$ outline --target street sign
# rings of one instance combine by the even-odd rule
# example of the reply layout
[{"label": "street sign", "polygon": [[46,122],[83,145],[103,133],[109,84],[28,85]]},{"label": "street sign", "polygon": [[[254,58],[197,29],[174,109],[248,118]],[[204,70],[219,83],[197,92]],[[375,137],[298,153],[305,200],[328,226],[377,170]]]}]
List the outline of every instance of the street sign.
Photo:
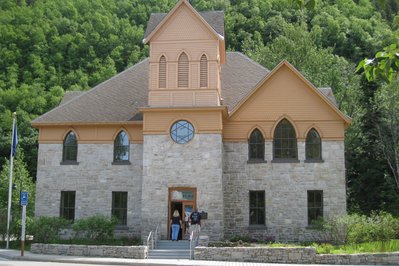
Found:
[{"label": "street sign", "polygon": [[28,192],[24,191],[22,191],[20,196],[21,206],[26,206],[28,202]]}]

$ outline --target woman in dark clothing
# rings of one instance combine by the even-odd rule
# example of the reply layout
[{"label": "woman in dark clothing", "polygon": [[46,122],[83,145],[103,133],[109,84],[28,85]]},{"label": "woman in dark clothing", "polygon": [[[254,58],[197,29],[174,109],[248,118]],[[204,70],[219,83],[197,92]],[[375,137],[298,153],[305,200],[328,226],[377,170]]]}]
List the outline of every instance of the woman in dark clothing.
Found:
[{"label": "woman in dark clothing", "polygon": [[170,223],[172,230],[172,241],[178,241],[178,237],[181,225],[182,225],[181,217],[178,211],[179,210],[175,210],[170,221]]}]

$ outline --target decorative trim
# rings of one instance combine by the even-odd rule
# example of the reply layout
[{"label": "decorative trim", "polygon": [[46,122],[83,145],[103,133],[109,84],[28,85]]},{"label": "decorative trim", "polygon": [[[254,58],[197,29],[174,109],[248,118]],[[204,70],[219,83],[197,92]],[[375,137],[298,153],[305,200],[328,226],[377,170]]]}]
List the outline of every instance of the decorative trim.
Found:
[{"label": "decorative trim", "polygon": [[300,160],[296,159],[274,159],[270,162],[275,163],[300,163]]},{"label": "decorative trim", "polygon": [[79,165],[79,162],[75,161],[62,161],[61,160],[60,165]]},{"label": "decorative trim", "polygon": [[113,160],[112,165],[131,165],[131,162],[129,161],[114,161]]}]

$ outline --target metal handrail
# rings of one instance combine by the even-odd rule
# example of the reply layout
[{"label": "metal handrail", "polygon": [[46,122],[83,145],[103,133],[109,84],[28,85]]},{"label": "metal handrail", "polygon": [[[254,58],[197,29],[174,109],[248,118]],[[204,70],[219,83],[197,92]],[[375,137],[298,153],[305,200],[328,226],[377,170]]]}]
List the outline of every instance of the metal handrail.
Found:
[{"label": "metal handrail", "polygon": [[190,236],[190,258],[193,259],[194,259],[194,250],[196,246],[198,246],[199,235],[199,231],[197,227],[196,230],[191,231]]}]

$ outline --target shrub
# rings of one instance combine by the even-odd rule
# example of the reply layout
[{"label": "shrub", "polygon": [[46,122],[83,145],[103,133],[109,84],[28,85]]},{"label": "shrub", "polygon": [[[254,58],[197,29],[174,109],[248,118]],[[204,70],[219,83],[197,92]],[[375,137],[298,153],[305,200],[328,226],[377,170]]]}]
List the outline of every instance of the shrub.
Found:
[{"label": "shrub", "polygon": [[60,239],[60,233],[59,235],[60,230],[66,228],[71,222],[63,218],[57,217],[40,217],[34,219],[31,225],[30,232],[34,237],[34,242],[39,243],[57,243]]},{"label": "shrub", "polygon": [[377,241],[385,242],[398,237],[399,225],[399,219],[386,212],[374,212],[368,217],[364,215],[355,214],[337,217],[326,222],[324,227],[330,234],[332,241],[338,244],[347,243],[359,243]]},{"label": "shrub", "polygon": [[85,238],[93,240],[103,240],[108,238],[112,238],[114,233],[114,229],[117,222],[115,219],[99,215],[98,215],[78,220],[73,224],[72,228],[75,233],[75,238]]}]

